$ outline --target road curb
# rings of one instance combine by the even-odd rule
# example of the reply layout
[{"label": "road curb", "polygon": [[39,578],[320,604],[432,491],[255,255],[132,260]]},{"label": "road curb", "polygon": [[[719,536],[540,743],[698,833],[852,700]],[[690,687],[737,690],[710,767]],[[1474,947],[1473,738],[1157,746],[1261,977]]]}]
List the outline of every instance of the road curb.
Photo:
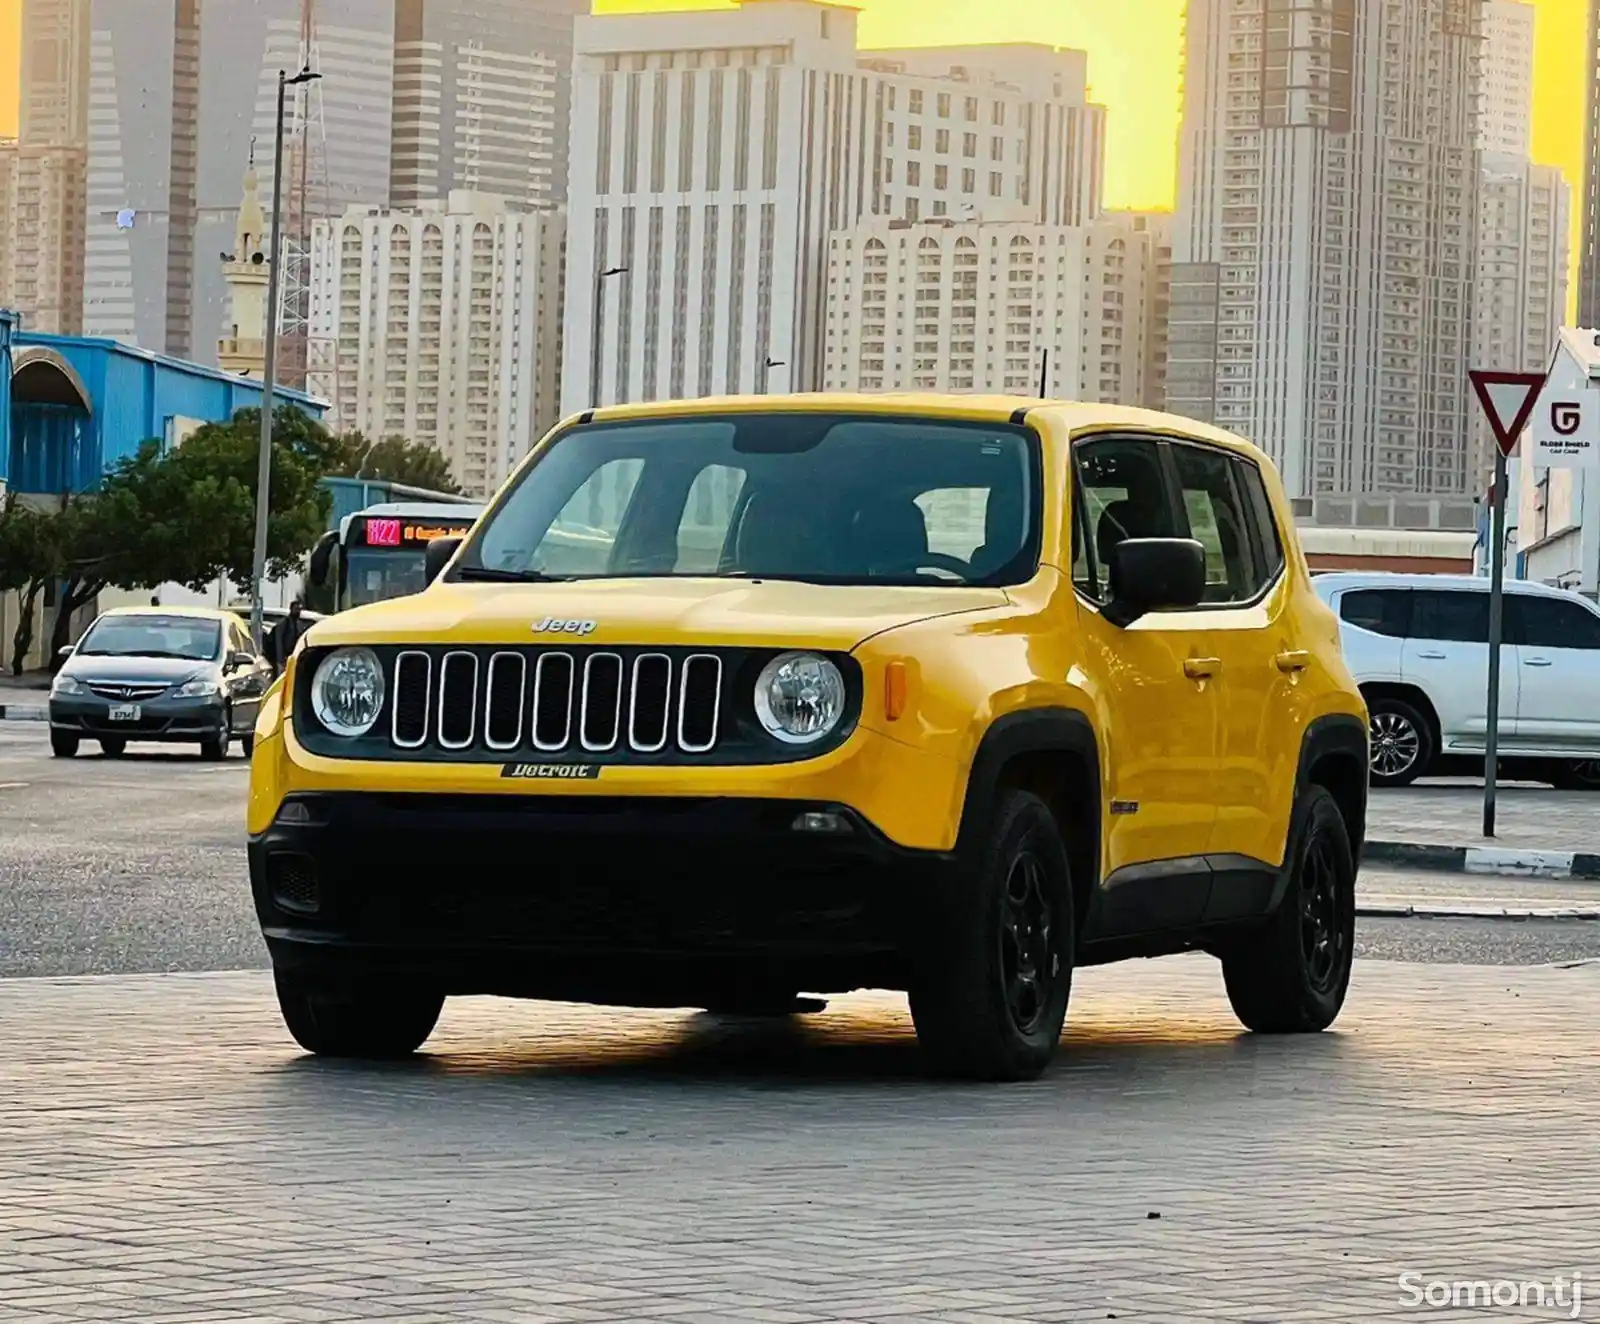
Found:
[{"label": "road curb", "polygon": [[1600,854],[1582,852],[1537,850],[1502,847],[1447,846],[1402,842],[1368,841],[1363,850],[1363,863],[1406,866],[1427,871],[1540,878],[1600,880]]},{"label": "road curb", "polygon": [[1522,921],[1600,921],[1600,908],[1558,907],[1440,906],[1426,904],[1357,904],[1356,911],[1357,918],[1455,919]]},{"label": "road curb", "polygon": [[44,706],[25,704],[0,704],[0,720],[29,721],[42,722],[48,720],[48,708]]}]

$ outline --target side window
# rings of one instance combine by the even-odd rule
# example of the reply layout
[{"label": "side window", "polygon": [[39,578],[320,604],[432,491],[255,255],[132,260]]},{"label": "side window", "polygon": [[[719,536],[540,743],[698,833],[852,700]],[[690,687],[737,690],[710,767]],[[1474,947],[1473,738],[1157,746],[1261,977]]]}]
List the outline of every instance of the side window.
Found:
[{"label": "side window", "polygon": [[1534,648],[1600,650],[1600,617],[1580,604],[1559,599],[1520,593],[1507,595],[1508,612],[1507,639]]},{"label": "side window", "polygon": [[1389,637],[1404,638],[1408,634],[1410,610],[1410,592],[1406,590],[1385,589],[1381,590],[1354,590],[1345,592],[1339,600],[1339,613],[1341,620],[1356,628]]},{"label": "side window", "polygon": [[227,647],[233,651],[242,652],[253,655],[254,651],[249,636],[241,627],[235,625],[230,627],[230,641]]},{"label": "side window", "polygon": [[1489,595],[1485,592],[1469,590],[1415,590],[1413,594],[1413,615],[1411,637],[1434,641],[1488,643]]},{"label": "side window", "polygon": [[1158,445],[1154,440],[1113,438],[1080,443],[1074,450],[1079,499],[1075,513],[1088,536],[1077,540],[1073,574],[1075,585],[1090,598],[1102,602],[1109,599],[1108,561],[1112,548],[1126,538],[1177,537]]},{"label": "side window", "polygon": [[1257,543],[1257,553],[1268,581],[1276,577],[1284,565],[1285,557],[1281,536],[1261,472],[1255,464],[1247,460],[1234,458],[1235,474],[1240,481],[1248,504]]},{"label": "side window", "polygon": [[721,567],[729,532],[746,476],[744,470],[724,465],[710,465],[700,470],[690,487],[678,531],[676,572],[682,574],[706,573],[715,575]]},{"label": "side window", "polygon": [[1225,452],[1176,442],[1170,446],[1188,525],[1187,535],[1202,543],[1206,559],[1206,603],[1248,602],[1266,586],[1267,580],[1258,563],[1251,528],[1254,519],[1248,514],[1241,487],[1234,480],[1237,463]]}]

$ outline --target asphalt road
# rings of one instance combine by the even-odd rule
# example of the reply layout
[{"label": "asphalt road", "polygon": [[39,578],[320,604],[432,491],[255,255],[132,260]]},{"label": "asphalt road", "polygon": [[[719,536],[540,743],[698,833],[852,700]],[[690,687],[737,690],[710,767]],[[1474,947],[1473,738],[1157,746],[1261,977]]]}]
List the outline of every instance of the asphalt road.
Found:
[{"label": "asphalt road", "polygon": [[[249,898],[242,828],[248,766],[236,755],[221,765],[202,763],[194,750],[144,746],[115,761],[90,752],[69,761],[50,758],[42,724],[0,722],[0,977],[253,969],[267,964]],[[1362,919],[1358,926],[1358,952],[1369,958],[1439,963],[1526,965],[1600,958],[1600,923],[1553,921]],[[1547,905],[1570,901],[1600,908],[1600,885],[1370,872],[1363,875],[1363,892],[1374,897],[1442,898]]]}]

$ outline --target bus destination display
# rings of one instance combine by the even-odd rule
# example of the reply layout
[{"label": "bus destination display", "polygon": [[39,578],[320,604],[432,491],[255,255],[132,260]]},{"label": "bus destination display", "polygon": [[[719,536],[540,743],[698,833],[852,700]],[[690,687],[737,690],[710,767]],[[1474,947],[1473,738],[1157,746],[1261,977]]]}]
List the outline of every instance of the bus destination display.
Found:
[{"label": "bus destination display", "polygon": [[471,522],[438,522],[374,516],[365,520],[363,542],[365,546],[377,548],[401,548],[418,544],[424,545],[438,538],[464,535],[471,529]]}]

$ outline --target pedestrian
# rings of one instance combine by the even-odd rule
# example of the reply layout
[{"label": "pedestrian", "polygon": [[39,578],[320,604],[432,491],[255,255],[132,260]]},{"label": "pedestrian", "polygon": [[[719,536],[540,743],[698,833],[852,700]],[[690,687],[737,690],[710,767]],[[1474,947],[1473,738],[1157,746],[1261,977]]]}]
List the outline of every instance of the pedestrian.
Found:
[{"label": "pedestrian", "polygon": [[277,674],[281,674],[300,639],[310,627],[302,618],[302,603],[298,598],[290,602],[287,617],[270,631],[265,642],[267,657]]}]

